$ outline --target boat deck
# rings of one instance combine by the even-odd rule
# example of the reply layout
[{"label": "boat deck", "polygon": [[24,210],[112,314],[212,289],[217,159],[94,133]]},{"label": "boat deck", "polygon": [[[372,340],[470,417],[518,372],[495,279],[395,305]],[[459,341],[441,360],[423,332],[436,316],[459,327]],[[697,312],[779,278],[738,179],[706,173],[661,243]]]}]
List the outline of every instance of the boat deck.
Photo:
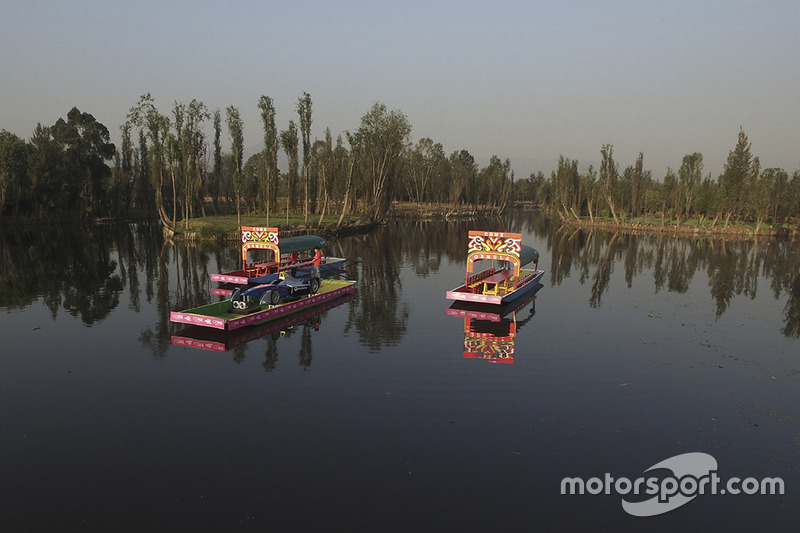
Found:
[{"label": "boat deck", "polygon": [[267,305],[253,308],[252,312],[245,314],[238,314],[233,312],[233,308],[230,300],[224,300],[199,307],[170,313],[170,322],[189,324],[224,330],[233,330],[243,327],[258,324],[294,313],[301,310],[355,291],[355,281],[345,280],[323,279],[318,292],[313,295],[271,306]]}]

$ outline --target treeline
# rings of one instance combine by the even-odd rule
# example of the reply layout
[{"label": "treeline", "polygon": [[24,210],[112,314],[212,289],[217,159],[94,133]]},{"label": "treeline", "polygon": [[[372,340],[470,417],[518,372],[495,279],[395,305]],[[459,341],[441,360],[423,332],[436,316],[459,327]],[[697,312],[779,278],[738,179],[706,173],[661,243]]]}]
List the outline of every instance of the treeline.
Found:
[{"label": "treeline", "polygon": [[[28,142],[6,131],[0,132],[0,214],[13,218],[90,217],[125,216],[133,210],[157,216],[166,227],[175,228],[211,211],[265,213],[268,224],[301,212],[308,223],[327,215],[356,216],[365,221],[381,221],[386,217],[394,200],[446,204],[452,208],[479,206],[501,212],[514,198],[514,181],[510,160],[492,156],[487,166],[480,168],[467,149],[446,154],[442,145],[426,138],[411,142],[411,127],[405,115],[377,102],[362,116],[359,129],[336,136],[327,128],[322,139],[311,139],[312,103],[309,93],[303,93],[296,104],[297,118],[289,120],[285,130],[278,130],[273,99],[262,95],[256,105],[263,130],[263,149],[244,161],[244,123],[240,110],[232,106],[211,111],[202,101],[175,102],[168,114],[160,111],[151,95],[145,93],[126,115],[119,148],[110,142],[108,129],[89,114],[74,108],[53,126],[38,125]],[[282,149],[289,166],[284,173],[278,169],[278,155]]]},{"label": "treeline", "polygon": [[[128,216],[132,211],[158,217],[166,228],[187,227],[192,217],[231,212],[265,213],[267,223],[278,223],[300,213],[309,224],[327,215],[358,217],[364,222],[383,221],[395,201],[434,204],[448,211],[479,208],[499,212],[514,204],[538,205],[565,218],[626,222],[643,220],[674,224],[691,219],[704,226],[737,222],[780,225],[800,217],[800,169],[791,174],[781,168],[762,168],[743,129],[718,178],[704,173],[702,153],[685,155],[676,173],[671,168],[658,180],[644,167],[643,154],[621,172],[611,144],[602,145],[600,167],[579,171],[579,162],[562,156],[548,180],[541,171],[516,181],[509,160],[494,155],[483,168],[465,148],[446,154],[443,145],[427,137],[411,141],[411,125],[404,114],[377,102],[362,116],[358,130],[335,135],[326,127],[323,138],[311,140],[312,100],[307,92],[297,99],[296,116],[279,132],[273,99],[262,95],[254,107],[263,131],[262,149],[244,161],[244,121],[237,107],[212,110],[200,101],[174,102],[168,113],[161,112],[150,94],[143,94],[127,114],[118,148],[110,142],[109,130],[92,116],[75,108],[52,126],[37,125],[28,142],[4,130],[0,131],[0,216],[16,218],[113,217]],[[289,168],[282,172],[277,165],[282,150]]]},{"label": "treeline", "polygon": [[730,151],[722,174],[715,178],[709,173],[704,175],[702,153],[685,154],[676,174],[670,167],[661,181],[653,179],[652,172],[644,169],[643,154],[639,154],[635,163],[621,171],[613,155],[613,145],[602,145],[600,169],[589,166],[585,172],[579,172],[578,161],[561,156],[548,181],[542,174],[532,176],[528,185],[537,200],[559,214],[564,219],[612,220],[616,222],[646,219],[677,224],[692,218],[699,225],[714,226],[718,224],[726,227],[733,222],[751,222],[758,228],[765,224],[780,226],[800,217],[800,169],[791,176],[781,168],[761,169],[759,159],[751,153],[751,145],[744,131],[740,129],[736,146]]}]

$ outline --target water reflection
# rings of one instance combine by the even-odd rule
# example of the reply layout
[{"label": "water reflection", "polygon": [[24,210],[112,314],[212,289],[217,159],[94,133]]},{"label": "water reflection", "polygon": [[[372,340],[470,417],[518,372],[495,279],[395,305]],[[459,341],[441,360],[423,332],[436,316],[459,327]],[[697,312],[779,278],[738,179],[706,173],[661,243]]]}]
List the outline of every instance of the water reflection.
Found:
[{"label": "water reflection", "polygon": [[[399,344],[407,333],[412,305],[418,296],[404,286],[410,279],[424,280],[438,277],[445,266],[464,264],[463,242],[468,229],[505,230],[531,235],[542,255],[542,263],[550,262],[545,279],[555,288],[571,277],[588,288],[585,303],[598,309],[616,281],[622,279],[629,289],[637,278],[651,284],[653,293],[695,291],[697,298],[710,297],[716,318],[724,316],[736,296],[755,300],[760,290],[778,301],[785,299],[781,334],[793,338],[800,337],[800,257],[793,242],[783,239],[755,240],[732,240],[610,233],[562,228],[557,222],[533,211],[514,211],[501,218],[444,222],[396,222],[365,235],[331,240],[331,254],[348,258],[346,276],[359,282],[355,299],[347,304],[345,334],[354,332],[361,344],[374,351]],[[238,247],[229,245],[165,241],[158,225],[134,224],[83,228],[41,227],[0,231],[0,307],[21,310],[41,301],[53,319],[65,312],[89,327],[123,308],[139,313],[146,303],[154,302],[158,315],[140,332],[140,341],[156,358],[166,355],[175,328],[169,321],[169,312],[210,303],[214,297],[208,272],[229,270],[238,264]],[[443,291],[453,283],[451,274],[435,284]]]},{"label": "water reflection", "polygon": [[[513,363],[516,350],[516,338],[521,328],[535,316],[535,295],[542,286],[540,283],[531,296],[513,304],[504,306],[490,306],[465,302],[455,302],[446,311],[446,315],[463,318],[464,322],[464,344],[463,357],[486,360],[492,363]],[[530,304],[530,310],[524,311]]]},{"label": "water reflection", "polygon": [[547,235],[550,250],[551,264],[548,274],[552,285],[560,285],[566,278],[576,274],[581,284],[591,281],[590,295],[588,300],[590,307],[601,307],[604,294],[609,290],[614,269],[621,265],[628,288],[637,276],[652,274],[655,295],[664,290],[669,292],[686,293],[697,272],[705,271],[708,281],[709,293],[715,306],[715,314],[718,319],[727,311],[733,298],[741,295],[755,300],[760,276],[768,278],[774,299],[779,299],[784,292],[789,296],[785,310],[785,326],[781,331],[786,336],[797,337],[799,332],[797,287],[800,274],[800,258],[793,251],[793,242],[784,239],[760,240],[739,240],[678,238],[659,235],[644,235],[598,232],[561,228]]}]

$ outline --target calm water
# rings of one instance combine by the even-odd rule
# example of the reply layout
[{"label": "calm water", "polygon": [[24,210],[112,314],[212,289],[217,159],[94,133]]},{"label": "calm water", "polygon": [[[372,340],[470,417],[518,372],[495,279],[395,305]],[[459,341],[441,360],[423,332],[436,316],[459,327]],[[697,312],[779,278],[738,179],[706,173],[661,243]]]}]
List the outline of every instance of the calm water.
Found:
[{"label": "calm water", "polygon": [[[174,531],[293,530],[508,531],[598,529],[790,529],[800,521],[800,393],[800,253],[787,242],[733,242],[564,231],[536,213],[515,213],[503,219],[453,223],[402,223],[362,236],[333,240],[331,253],[351,259],[346,276],[359,281],[355,297],[280,330],[251,330],[248,337],[221,338],[200,348],[185,345],[193,337],[168,320],[169,312],[216,300],[207,274],[234,268],[239,252],[232,246],[164,244],[157,227],[96,227],[89,232],[45,230],[1,234],[0,261],[0,529],[5,530]],[[516,230],[541,253],[540,266],[547,271],[535,299],[495,324],[451,315],[443,293],[464,278],[467,229]],[[782,477],[785,495],[700,495],[684,507],[653,517],[633,517],[622,510],[620,494],[561,495],[562,478],[643,477],[645,470],[667,458],[699,451],[715,457],[721,479]]]}]

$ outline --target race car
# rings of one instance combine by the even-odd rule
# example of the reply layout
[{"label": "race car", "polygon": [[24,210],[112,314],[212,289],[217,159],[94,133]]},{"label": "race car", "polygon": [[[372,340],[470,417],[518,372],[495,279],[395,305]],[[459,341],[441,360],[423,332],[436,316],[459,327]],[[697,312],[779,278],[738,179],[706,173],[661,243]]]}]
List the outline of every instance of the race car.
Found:
[{"label": "race car", "polygon": [[231,294],[231,300],[234,310],[243,310],[255,305],[276,305],[282,301],[291,301],[301,297],[316,294],[320,285],[320,278],[313,275],[301,278],[294,277],[282,271],[280,277],[270,283],[247,287],[238,288]]}]

